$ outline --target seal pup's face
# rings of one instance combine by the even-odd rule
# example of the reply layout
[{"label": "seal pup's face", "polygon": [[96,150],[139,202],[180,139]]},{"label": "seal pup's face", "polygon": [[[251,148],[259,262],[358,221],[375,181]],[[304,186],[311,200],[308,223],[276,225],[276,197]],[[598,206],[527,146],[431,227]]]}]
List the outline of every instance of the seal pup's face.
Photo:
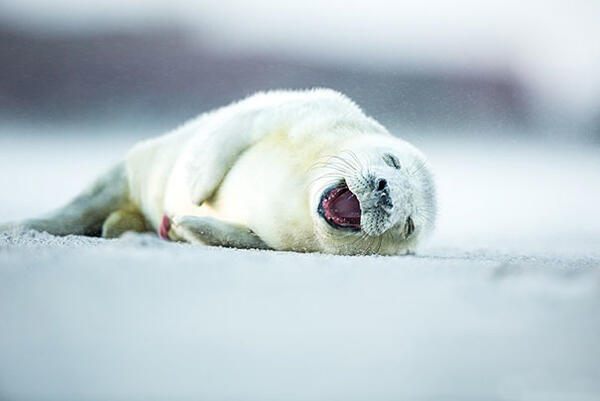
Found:
[{"label": "seal pup's face", "polygon": [[420,239],[432,230],[436,211],[435,191],[432,177],[423,155],[411,145],[399,139],[377,136],[355,141],[333,155],[328,155],[315,165],[315,173],[311,190],[311,204],[317,237],[325,251],[342,254],[371,254],[394,255],[410,253],[414,251]]}]

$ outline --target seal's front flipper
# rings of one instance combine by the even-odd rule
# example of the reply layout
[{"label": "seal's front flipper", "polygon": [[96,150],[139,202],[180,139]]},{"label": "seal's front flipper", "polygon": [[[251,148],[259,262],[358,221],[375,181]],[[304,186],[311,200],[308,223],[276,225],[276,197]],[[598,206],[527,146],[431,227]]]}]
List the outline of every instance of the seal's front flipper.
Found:
[{"label": "seal's front flipper", "polygon": [[200,243],[208,245],[240,248],[253,249],[271,249],[255,233],[246,227],[224,222],[211,217],[183,216],[175,216],[172,222],[171,229],[175,235],[191,243]]}]

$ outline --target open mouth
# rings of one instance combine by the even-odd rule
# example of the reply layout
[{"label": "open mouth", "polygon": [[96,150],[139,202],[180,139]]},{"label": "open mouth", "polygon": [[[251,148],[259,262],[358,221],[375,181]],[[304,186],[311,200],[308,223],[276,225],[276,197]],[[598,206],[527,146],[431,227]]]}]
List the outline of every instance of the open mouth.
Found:
[{"label": "open mouth", "polygon": [[360,230],[361,214],[360,203],[354,194],[350,191],[345,183],[343,183],[332,187],[323,192],[319,205],[318,212],[332,227],[340,229],[347,229],[355,231]]}]

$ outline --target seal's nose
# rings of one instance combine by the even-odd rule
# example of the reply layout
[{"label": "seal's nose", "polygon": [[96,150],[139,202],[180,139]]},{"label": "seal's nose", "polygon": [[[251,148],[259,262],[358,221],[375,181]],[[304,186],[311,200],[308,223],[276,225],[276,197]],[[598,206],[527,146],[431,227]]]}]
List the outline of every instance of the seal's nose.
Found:
[{"label": "seal's nose", "polygon": [[390,208],[393,206],[391,198],[389,192],[389,188],[386,179],[382,178],[379,178],[374,181],[373,190],[376,196],[378,205]]}]

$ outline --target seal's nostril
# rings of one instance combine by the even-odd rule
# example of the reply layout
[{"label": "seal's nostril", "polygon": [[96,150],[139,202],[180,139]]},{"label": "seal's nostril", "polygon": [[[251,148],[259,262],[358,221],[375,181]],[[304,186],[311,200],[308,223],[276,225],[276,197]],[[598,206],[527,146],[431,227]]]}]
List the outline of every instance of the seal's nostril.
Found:
[{"label": "seal's nostril", "polygon": [[387,184],[387,181],[384,179],[379,179],[377,183],[377,189],[378,191],[382,191],[386,188]]}]

